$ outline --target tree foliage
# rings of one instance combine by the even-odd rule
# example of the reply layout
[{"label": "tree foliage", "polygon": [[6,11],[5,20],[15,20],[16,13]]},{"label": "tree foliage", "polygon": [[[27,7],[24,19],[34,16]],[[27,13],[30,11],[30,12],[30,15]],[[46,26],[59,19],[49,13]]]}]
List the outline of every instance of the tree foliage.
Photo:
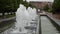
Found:
[{"label": "tree foliage", "polygon": [[48,11],[49,7],[47,4],[44,8],[45,11]]},{"label": "tree foliage", "polygon": [[31,3],[26,2],[26,0],[25,1],[21,0],[0,0],[0,12],[5,12],[9,11],[7,12],[11,11],[10,12],[14,10],[18,10],[17,9],[19,6],[19,4],[22,4],[28,8],[29,7],[33,7],[31,8],[35,7],[30,4]]},{"label": "tree foliage", "polygon": [[1,11],[5,12],[11,10],[17,9],[18,7],[18,5],[17,0],[0,0],[0,12],[3,12]]},{"label": "tree foliage", "polygon": [[52,10],[54,14],[60,14],[60,0],[55,0],[52,6],[52,9],[54,10]]},{"label": "tree foliage", "polygon": [[[17,8],[19,7],[19,4],[20,4],[20,0],[0,0],[0,13],[2,13],[4,17],[4,13],[9,13],[9,12],[12,13],[12,12],[16,12]],[[22,0],[21,1],[22,1]]]},{"label": "tree foliage", "polygon": [[48,6],[48,3],[44,8],[45,11],[50,12],[53,10]]},{"label": "tree foliage", "polygon": [[26,0],[20,3],[23,4],[26,8],[31,7],[32,8],[36,8],[36,7],[32,5],[28,2]]},{"label": "tree foliage", "polygon": [[23,4],[24,6],[28,8],[29,7],[33,7],[31,8],[35,7],[30,4],[31,3],[26,2],[26,0],[25,1],[21,0],[0,0],[0,13],[4,14],[3,15],[3,17],[5,13],[9,13],[9,11],[12,15],[12,12],[16,12],[16,11],[19,6],[19,4]]}]

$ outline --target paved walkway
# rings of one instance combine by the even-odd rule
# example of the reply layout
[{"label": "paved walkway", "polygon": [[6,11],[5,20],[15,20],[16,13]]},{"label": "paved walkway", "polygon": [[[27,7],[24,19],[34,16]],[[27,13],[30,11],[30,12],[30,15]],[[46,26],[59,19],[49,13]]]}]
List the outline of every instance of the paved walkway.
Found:
[{"label": "paved walkway", "polygon": [[41,16],[41,28],[42,34],[60,34],[56,28],[57,27],[54,27],[50,20],[45,16]]}]

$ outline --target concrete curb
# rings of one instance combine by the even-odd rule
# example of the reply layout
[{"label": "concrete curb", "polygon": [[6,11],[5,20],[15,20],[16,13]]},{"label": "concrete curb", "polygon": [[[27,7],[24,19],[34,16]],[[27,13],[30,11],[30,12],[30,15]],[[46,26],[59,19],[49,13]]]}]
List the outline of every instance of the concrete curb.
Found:
[{"label": "concrete curb", "polygon": [[56,27],[59,32],[60,32],[60,20],[57,19],[48,13],[46,13],[47,17],[48,17],[54,22],[52,24]]},{"label": "concrete curb", "polygon": [[12,18],[1,19],[0,22],[12,20],[16,18],[17,17],[10,17]]},{"label": "concrete curb", "polygon": [[36,34],[40,34],[40,16],[38,14],[38,20],[37,25]]}]

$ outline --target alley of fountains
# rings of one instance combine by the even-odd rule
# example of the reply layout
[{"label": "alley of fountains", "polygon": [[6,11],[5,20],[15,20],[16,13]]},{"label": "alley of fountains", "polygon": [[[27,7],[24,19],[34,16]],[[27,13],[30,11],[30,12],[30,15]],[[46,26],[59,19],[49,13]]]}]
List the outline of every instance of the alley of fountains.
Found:
[{"label": "alley of fountains", "polygon": [[[29,6],[26,10],[26,7],[24,5],[20,4],[18,10],[17,8],[16,17],[15,27],[11,32],[10,30],[10,34],[35,34],[36,33],[35,29],[36,31],[37,25],[35,25],[38,23],[36,23],[38,20],[38,15],[36,13],[36,8],[33,8],[33,9],[30,7]],[[33,24],[31,24],[32,22]],[[35,20],[35,21],[34,22],[34,20]],[[32,29],[33,29],[33,30],[32,31]],[[35,24],[34,24],[34,23],[35,23]]]}]

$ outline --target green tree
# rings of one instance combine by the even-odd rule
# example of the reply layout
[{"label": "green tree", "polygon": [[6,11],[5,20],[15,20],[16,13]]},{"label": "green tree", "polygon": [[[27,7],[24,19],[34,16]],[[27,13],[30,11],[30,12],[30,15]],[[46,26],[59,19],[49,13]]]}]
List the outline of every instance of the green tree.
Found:
[{"label": "green tree", "polygon": [[50,12],[51,12],[52,9],[51,9],[47,4],[44,8],[45,11]]},{"label": "green tree", "polygon": [[8,0],[0,0],[0,13],[3,13],[3,17],[4,15],[6,7],[8,7]]},{"label": "green tree", "polygon": [[44,8],[45,11],[48,11],[49,7],[47,4]]},{"label": "green tree", "polygon": [[5,12],[9,13],[10,12],[15,12],[19,6],[21,0],[0,0],[0,13],[3,13],[3,17]]},{"label": "green tree", "polygon": [[60,14],[60,0],[55,0],[52,6],[53,15],[54,14]]},{"label": "green tree", "polygon": [[31,7],[32,8],[36,8],[36,7],[32,5],[28,2],[26,0],[20,3],[23,4],[26,8]]},{"label": "green tree", "polygon": [[7,11],[7,13],[11,12],[11,15],[13,11],[15,13],[17,9],[19,6],[19,4],[22,4],[28,8],[29,7],[33,7],[31,8],[35,7],[30,4],[31,3],[26,2],[26,0],[25,1],[21,0],[0,0],[0,13],[3,13],[3,17],[5,12],[6,13]]}]

